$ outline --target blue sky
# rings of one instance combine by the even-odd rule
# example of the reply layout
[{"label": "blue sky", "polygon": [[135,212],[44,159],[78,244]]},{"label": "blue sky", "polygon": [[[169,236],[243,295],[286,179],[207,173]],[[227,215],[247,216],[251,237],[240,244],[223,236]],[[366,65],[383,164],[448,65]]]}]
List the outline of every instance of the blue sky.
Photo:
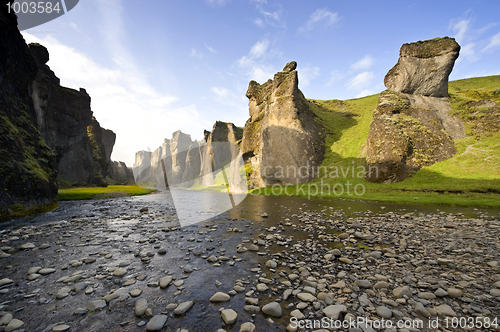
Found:
[{"label": "blue sky", "polygon": [[203,139],[203,129],[210,129],[216,120],[231,122],[242,127],[248,117],[248,99],[244,96],[250,80],[264,82],[291,60],[298,61],[299,87],[309,99],[348,99],[378,93],[385,89],[382,78],[397,61],[401,44],[445,36],[456,37],[462,49],[450,79],[500,74],[500,1],[444,1],[354,1],[320,0],[316,1],[226,0],[105,0],[82,0],[73,10],[49,23],[22,32],[27,42],[40,42],[49,49],[51,59],[48,64],[60,79],[62,85],[74,88],[85,87],[92,98],[92,111],[102,126],[113,130],[118,136],[111,159],[123,161],[132,167],[135,151],[156,148],[177,129],[190,134],[193,139]]}]

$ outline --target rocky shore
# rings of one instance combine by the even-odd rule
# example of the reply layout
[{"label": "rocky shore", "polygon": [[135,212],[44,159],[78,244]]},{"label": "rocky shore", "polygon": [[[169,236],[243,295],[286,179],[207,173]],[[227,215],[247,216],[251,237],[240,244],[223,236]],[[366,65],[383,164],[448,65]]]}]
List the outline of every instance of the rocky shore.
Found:
[{"label": "rocky shore", "polygon": [[[500,319],[500,223],[498,211],[471,211],[467,214],[438,211],[424,212],[382,208],[377,211],[354,212],[336,207],[335,201],[319,203],[333,206],[313,207],[306,200],[289,199],[289,205],[265,204],[265,211],[243,204],[230,211],[203,223],[180,228],[172,204],[166,204],[163,193],[148,196],[96,201],[63,203],[58,210],[20,223],[0,224],[1,251],[0,256],[0,331],[331,331],[457,331],[500,330],[493,322]],[[339,324],[363,319],[366,323],[330,328],[319,323]],[[488,323],[490,329],[478,328]],[[406,321],[406,326],[396,326]]]}]

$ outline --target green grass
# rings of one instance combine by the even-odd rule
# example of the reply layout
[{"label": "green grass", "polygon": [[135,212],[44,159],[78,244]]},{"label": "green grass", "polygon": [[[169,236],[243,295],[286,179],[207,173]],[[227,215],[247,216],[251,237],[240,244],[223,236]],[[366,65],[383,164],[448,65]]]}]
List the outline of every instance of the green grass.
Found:
[{"label": "green grass", "polygon": [[[392,184],[377,184],[368,182],[358,172],[365,164],[365,148],[373,112],[377,105],[379,94],[361,98],[343,101],[337,100],[324,101],[320,100],[309,100],[312,111],[316,114],[318,123],[322,125],[326,133],[326,153],[322,166],[329,170],[339,169],[339,176],[335,178],[335,173],[328,172],[328,176],[324,176],[324,171],[320,177],[305,186],[304,194],[298,186],[290,186],[288,192],[296,196],[312,196],[406,203],[444,204],[462,206],[493,207],[500,209],[500,110],[496,107],[481,107],[485,100],[500,102],[500,76],[490,76],[449,82],[449,92],[452,109],[450,113],[460,117],[466,124],[467,137],[456,141],[457,154],[452,158],[421,169],[413,176],[401,182]],[[252,191],[271,194],[271,187]],[[364,195],[357,195],[351,191],[357,185],[358,193],[364,188]],[[322,183],[324,187],[323,193],[314,194],[316,188],[320,189]],[[338,196],[341,186],[344,188],[344,193]],[[350,195],[346,193],[347,186],[351,187]],[[337,191],[328,190],[336,185]],[[348,171],[345,177],[340,170]],[[356,171],[353,177],[352,166]],[[311,186],[309,193],[307,186]],[[282,191],[281,195],[288,195]]]},{"label": "green grass", "polygon": [[63,189],[59,189],[57,197],[57,201],[78,200],[98,199],[130,196],[145,195],[155,191],[155,189],[142,188],[136,185],[111,185],[107,187],[82,187]]}]

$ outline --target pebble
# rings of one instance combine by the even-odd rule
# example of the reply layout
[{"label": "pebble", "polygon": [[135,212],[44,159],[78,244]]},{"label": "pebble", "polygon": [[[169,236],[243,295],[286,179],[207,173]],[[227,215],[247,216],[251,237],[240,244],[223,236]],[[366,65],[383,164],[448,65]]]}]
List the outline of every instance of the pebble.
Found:
[{"label": "pebble", "polygon": [[238,315],[233,309],[226,309],[221,311],[221,316],[226,325],[230,325],[234,324],[236,322]]},{"label": "pebble", "polygon": [[146,326],[146,330],[149,331],[158,331],[162,329],[167,320],[167,316],[165,315],[159,314],[161,315],[156,315],[152,317],[149,321]]},{"label": "pebble", "polygon": [[129,292],[129,293],[131,297],[136,297],[140,295],[141,295],[142,291],[141,289],[134,289]]},{"label": "pebble", "polygon": [[87,309],[90,313],[91,312],[102,309],[103,308],[107,305],[105,300],[95,300],[87,303]]},{"label": "pebble", "polygon": [[263,306],[261,310],[262,310],[263,313],[274,317],[281,317],[282,315],[282,309],[279,303],[275,302],[271,302]]},{"label": "pebble", "polygon": [[5,328],[4,332],[10,332],[18,329],[24,325],[25,324],[23,321],[14,318],[9,322]]},{"label": "pebble", "polygon": [[213,295],[210,299],[210,302],[224,302],[229,301],[231,297],[227,294],[222,292],[217,292],[217,293]]},{"label": "pebble", "polygon": [[244,322],[240,327],[240,328],[239,332],[254,332],[256,328],[254,324],[251,322]]},{"label": "pebble", "polygon": [[144,315],[148,307],[148,303],[146,299],[140,299],[136,301],[135,306],[135,315],[139,317]]},{"label": "pebble", "polygon": [[168,287],[171,283],[173,279],[173,277],[171,276],[166,276],[159,279],[159,284],[160,288],[164,289],[164,288]]},{"label": "pebble", "polygon": [[184,315],[194,304],[194,302],[192,301],[187,301],[180,304],[175,308],[174,313],[176,315]]}]

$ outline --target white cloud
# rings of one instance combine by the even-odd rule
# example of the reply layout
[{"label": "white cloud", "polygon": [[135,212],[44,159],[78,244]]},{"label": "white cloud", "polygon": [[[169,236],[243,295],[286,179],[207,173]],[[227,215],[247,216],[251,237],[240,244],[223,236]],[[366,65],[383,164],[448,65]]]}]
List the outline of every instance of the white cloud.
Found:
[{"label": "white cloud", "polygon": [[371,82],[374,78],[375,77],[372,71],[366,71],[357,75],[349,80],[347,84],[348,89],[357,90],[362,89],[371,84]]},{"label": "white cloud", "polygon": [[253,1],[257,3],[256,7],[257,9],[263,17],[263,19],[257,18],[254,22],[256,25],[262,28],[268,25],[277,28],[285,28],[286,24],[282,17],[283,8],[281,4],[276,4],[273,6],[274,10],[272,11],[264,9],[263,5],[268,3],[265,1]]},{"label": "white cloud", "polygon": [[332,70],[330,74],[330,80],[325,84],[328,86],[330,86],[335,82],[339,81],[345,77],[345,75],[339,71],[337,70]]},{"label": "white cloud", "polygon": [[203,59],[202,58],[204,57],[204,53],[197,51],[194,47],[191,51],[189,56],[193,58]]},{"label": "white cloud", "polygon": [[465,35],[469,32],[471,20],[469,19],[462,19],[457,22],[455,22],[451,23],[451,27],[452,29],[455,33],[455,38],[459,44],[465,41],[465,40],[467,36]]},{"label": "white cloud", "polygon": [[231,0],[206,0],[205,2],[210,5],[214,6],[218,6],[220,7],[225,5],[231,2]]},{"label": "white cloud", "polygon": [[461,47],[460,54],[464,57],[471,61],[475,61],[479,59],[476,55],[475,49],[476,45],[474,42],[470,42]]},{"label": "white cloud", "polygon": [[302,26],[298,28],[298,32],[302,33],[306,33],[319,28],[327,29],[334,24],[339,21],[338,13],[336,13],[329,11],[325,8],[316,10],[310,17],[308,21]]},{"label": "white cloud", "polygon": [[306,66],[302,68],[299,68],[299,85],[303,87],[308,86],[312,80],[319,76],[320,76],[319,70],[319,66],[310,67],[312,66]]},{"label": "white cloud", "polygon": [[61,85],[76,89],[84,87],[91,97],[91,108],[102,127],[113,130],[118,136],[113,151],[112,159],[126,162],[129,167],[133,165],[135,153],[149,146],[157,146],[174,131],[180,129],[187,133],[199,133],[212,124],[205,120],[197,110],[194,104],[177,109],[171,106],[178,98],[157,89],[148,83],[144,77],[125,67],[108,68],[100,65],[87,56],[70,47],[62,44],[51,35],[41,38],[23,31],[23,36],[28,43],[38,42],[49,49],[50,57],[49,66],[61,80]]},{"label": "white cloud", "polygon": [[205,43],[204,45],[207,49],[207,50],[213,54],[216,54],[217,52],[214,48],[210,46]]},{"label": "white cloud", "polygon": [[227,97],[229,95],[229,91],[225,88],[221,87],[211,87],[210,90],[213,93],[222,98]]},{"label": "white cloud", "polygon": [[259,41],[253,45],[250,51],[250,57],[255,58],[259,58],[263,56],[265,54],[269,47],[269,41],[268,39],[264,39],[261,41]]},{"label": "white cloud", "polygon": [[356,70],[366,70],[371,68],[375,60],[374,58],[369,55],[366,55],[365,57],[356,62],[350,66],[351,69]]},{"label": "white cloud", "polygon": [[271,47],[271,43],[266,37],[253,45],[248,54],[241,57],[237,62],[238,66],[245,71],[246,77],[251,80],[255,80],[261,82],[266,81],[270,78],[272,78],[276,70],[268,61],[277,55],[278,52]]},{"label": "white cloud", "polygon": [[495,34],[491,39],[487,46],[483,49],[483,51],[487,51],[495,48],[500,47],[500,32],[496,34]]}]

